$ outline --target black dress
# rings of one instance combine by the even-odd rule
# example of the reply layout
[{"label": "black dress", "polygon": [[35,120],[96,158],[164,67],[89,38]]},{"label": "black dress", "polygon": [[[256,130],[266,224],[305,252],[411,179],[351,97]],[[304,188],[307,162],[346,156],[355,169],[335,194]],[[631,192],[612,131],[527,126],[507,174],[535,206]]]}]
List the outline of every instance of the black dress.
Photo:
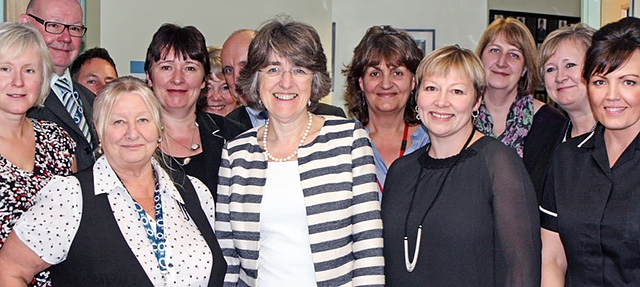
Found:
[{"label": "black dress", "polygon": [[[424,148],[395,161],[390,168],[385,184],[382,205],[386,286],[540,286],[541,247],[538,210],[534,189],[522,162],[515,151],[493,138],[484,136],[459,155],[445,159],[434,159],[428,156]],[[427,207],[434,199],[450,167],[450,173],[440,194],[424,220],[420,251],[415,269],[411,273],[407,271],[405,265],[403,241],[405,225],[409,242],[409,256],[412,260],[416,242],[417,229]],[[406,226],[405,221],[412,201],[413,205]],[[417,185],[415,199],[411,198]],[[453,168],[456,157],[461,157]]]},{"label": "black dress", "polygon": [[610,168],[604,137],[605,128],[599,124],[593,135],[569,140],[559,146],[554,156],[545,190],[541,207],[541,224],[543,228],[559,233],[565,250],[568,265],[565,280],[565,286],[640,286],[640,175],[640,135],[636,137]]}]

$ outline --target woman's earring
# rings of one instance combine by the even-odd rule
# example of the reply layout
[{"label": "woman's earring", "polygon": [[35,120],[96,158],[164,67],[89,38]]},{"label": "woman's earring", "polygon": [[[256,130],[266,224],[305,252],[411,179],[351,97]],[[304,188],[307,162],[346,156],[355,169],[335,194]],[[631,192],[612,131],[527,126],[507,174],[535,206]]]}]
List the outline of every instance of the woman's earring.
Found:
[{"label": "woman's earring", "polygon": [[418,108],[416,105],[414,109],[416,113],[416,119],[420,121],[421,119],[419,113]]},{"label": "woman's earring", "polygon": [[308,107],[312,106],[311,105],[311,101],[309,99],[308,103]]},{"label": "woman's earring", "polygon": [[479,111],[478,110],[474,110],[473,112],[472,110],[472,117],[474,121],[478,116],[479,114]]},{"label": "woman's earring", "polygon": [[101,142],[99,142],[97,151],[99,154],[103,154],[102,146]]},{"label": "woman's earring", "polygon": [[159,136],[158,141],[157,139],[158,144],[161,144],[162,142],[162,136]]}]

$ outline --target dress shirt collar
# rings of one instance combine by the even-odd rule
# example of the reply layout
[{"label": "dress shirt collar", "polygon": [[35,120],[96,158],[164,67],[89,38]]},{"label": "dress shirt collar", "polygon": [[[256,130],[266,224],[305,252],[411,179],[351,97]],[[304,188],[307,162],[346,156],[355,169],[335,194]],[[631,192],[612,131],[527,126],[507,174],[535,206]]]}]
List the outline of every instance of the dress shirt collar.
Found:
[{"label": "dress shirt collar", "polygon": [[265,124],[266,123],[266,119],[264,119],[258,116],[259,114],[262,110],[258,110],[247,106],[245,108],[249,116],[252,123],[253,127],[257,127]]},{"label": "dress shirt collar", "polygon": [[[94,179],[94,190],[96,196],[104,193],[108,193],[119,190],[121,191],[125,189],[122,183],[114,171],[109,164],[105,156],[101,156],[96,162],[93,167]],[[159,189],[162,193],[166,193],[180,203],[184,204],[183,200],[170,178],[168,174],[164,171],[154,159],[151,159],[151,163],[157,174],[158,175]]]}]

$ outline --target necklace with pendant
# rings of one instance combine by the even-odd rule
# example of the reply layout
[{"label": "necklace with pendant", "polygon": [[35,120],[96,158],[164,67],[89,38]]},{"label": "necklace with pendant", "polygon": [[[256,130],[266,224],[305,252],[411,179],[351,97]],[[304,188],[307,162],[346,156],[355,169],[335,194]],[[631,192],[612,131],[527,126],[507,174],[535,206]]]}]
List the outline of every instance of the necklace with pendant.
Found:
[{"label": "necklace with pendant", "polygon": [[[196,132],[199,127],[199,126],[196,121],[194,123],[195,127],[193,132],[192,134],[191,143],[193,143],[189,146],[184,145],[171,136],[166,130],[165,134],[172,140],[177,143],[184,148],[192,152],[196,151],[200,148],[200,144],[194,142]],[[181,163],[176,157],[172,156],[171,156],[180,166],[184,166],[190,163],[191,159],[191,156],[184,158]],[[170,153],[170,149],[168,141],[167,140],[167,147]]]},{"label": "necklace with pendant", "polygon": [[[460,158],[460,154],[468,147],[475,133],[475,127],[470,135],[451,166],[447,171],[445,175],[442,183],[437,191],[433,200],[425,211],[418,227],[416,239],[416,245],[412,261],[409,256],[409,246],[407,233],[409,217],[413,208],[414,199],[417,192],[417,186],[423,178],[421,175],[424,167],[421,168],[419,176],[413,187],[413,194],[410,202],[409,209],[404,224],[404,235],[403,239],[404,243],[404,254],[406,270],[409,272],[413,271],[417,263],[421,244],[422,229],[426,216],[437,200],[441,193],[448,177],[453,168],[456,166]],[[430,151],[431,143],[427,147],[427,153]]]}]

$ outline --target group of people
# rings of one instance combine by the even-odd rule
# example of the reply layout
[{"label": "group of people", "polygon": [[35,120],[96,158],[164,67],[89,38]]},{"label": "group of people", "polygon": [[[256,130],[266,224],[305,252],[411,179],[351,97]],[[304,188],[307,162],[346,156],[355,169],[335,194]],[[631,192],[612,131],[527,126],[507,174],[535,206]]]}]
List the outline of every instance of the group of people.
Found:
[{"label": "group of people", "polygon": [[[77,57],[84,32],[81,5],[75,0],[31,0],[19,23],[0,24],[0,138],[0,286],[541,286],[633,286],[640,282],[637,181],[632,174],[640,165],[640,156],[636,152],[640,120],[640,18],[626,18],[596,30],[580,23],[551,31],[538,51],[528,28],[516,19],[497,19],[488,26],[474,52],[453,44],[424,55],[407,33],[389,26],[371,26],[355,49],[352,61],[345,66],[347,111],[319,102],[331,89],[325,53],[316,29],[283,16],[266,22],[257,30],[236,30],[221,47],[207,47],[204,36],[193,26],[162,25],[152,37],[145,60],[146,82],[129,76],[118,78],[113,61],[103,48],[94,48]],[[564,113],[532,97],[540,81]]]}]

